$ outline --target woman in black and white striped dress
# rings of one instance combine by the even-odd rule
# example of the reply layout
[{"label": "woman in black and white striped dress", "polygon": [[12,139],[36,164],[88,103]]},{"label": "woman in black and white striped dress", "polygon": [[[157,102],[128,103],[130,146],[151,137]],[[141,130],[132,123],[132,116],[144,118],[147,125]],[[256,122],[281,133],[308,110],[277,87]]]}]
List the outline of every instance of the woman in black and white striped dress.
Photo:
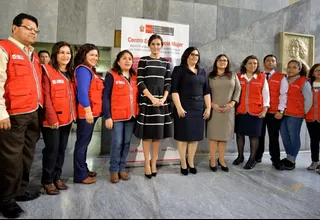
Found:
[{"label": "woman in black and white striped dress", "polygon": [[[173,133],[173,127],[169,105],[167,98],[170,91],[171,83],[171,74],[169,62],[165,59],[160,57],[160,50],[164,44],[161,36],[154,34],[149,38],[148,45],[151,51],[151,56],[141,57],[138,67],[138,72],[137,83],[140,93],[139,101],[140,113],[137,118],[136,128],[134,133],[136,137],[143,139],[142,142],[145,161],[145,175],[148,179],[157,174],[156,163],[160,146],[160,139],[172,137]],[[151,165],[150,162],[150,145],[152,142],[152,154]]]}]

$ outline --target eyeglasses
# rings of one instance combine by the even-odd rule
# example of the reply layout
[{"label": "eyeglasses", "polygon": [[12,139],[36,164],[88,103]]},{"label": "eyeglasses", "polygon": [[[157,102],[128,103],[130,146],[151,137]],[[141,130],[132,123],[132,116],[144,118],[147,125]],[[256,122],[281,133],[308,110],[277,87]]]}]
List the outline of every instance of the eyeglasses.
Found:
[{"label": "eyeglasses", "polygon": [[228,62],[228,60],[223,60],[219,59],[218,62]]},{"label": "eyeglasses", "polygon": [[18,26],[21,27],[23,27],[28,30],[31,31],[33,31],[37,34],[41,33],[39,32],[41,31],[28,25],[27,26],[23,25]]},{"label": "eyeglasses", "polygon": [[195,57],[193,56],[199,57],[199,54],[191,53],[190,56],[192,56]]}]

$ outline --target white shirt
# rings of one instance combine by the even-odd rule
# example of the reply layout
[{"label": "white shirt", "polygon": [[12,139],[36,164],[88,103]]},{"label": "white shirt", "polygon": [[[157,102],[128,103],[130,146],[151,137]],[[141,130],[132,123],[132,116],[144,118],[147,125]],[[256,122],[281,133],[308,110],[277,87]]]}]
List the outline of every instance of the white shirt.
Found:
[{"label": "white shirt", "polygon": [[[265,80],[262,91],[263,103],[263,107],[270,107],[270,98],[268,82],[267,81],[265,77]],[[246,82],[250,82],[252,78],[249,79],[247,76],[247,74],[241,74],[241,78],[244,78],[248,81]],[[253,74],[253,78],[257,79],[257,74]]]}]

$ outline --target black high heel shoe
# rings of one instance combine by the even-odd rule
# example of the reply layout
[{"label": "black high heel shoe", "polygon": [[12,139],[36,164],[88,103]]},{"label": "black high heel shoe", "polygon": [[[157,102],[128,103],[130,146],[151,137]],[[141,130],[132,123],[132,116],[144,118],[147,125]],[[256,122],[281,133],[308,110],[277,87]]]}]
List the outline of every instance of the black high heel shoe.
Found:
[{"label": "black high heel shoe", "polygon": [[157,173],[158,172],[152,172],[152,164],[150,159],[150,163],[151,171],[152,173],[150,174],[154,177],[156,177]]},{"label": "black high heel shoe", "polygon": [[[145,172],[145,177],[148,177],[146,178],[151,179],[152,177],[152,173],[150,174],[146,174]],[[150,171],[151,169],[151,161],[150,163]]]},{"label": "black high heel shoe", "polygon": [[218,165],[219,166],[220,166],[222,171],[227,172],[229,172],[229,169],[226,165],[225,167],[221,165],[220,160],[219,162],[219,158],[217,159]]},{"label": "black high heel shoe", "polygon": [[183,169],[181,165],[181,163],[180,161],[181,174],[186,175],[188,175],[188,165],[186,169]]},{"label": "black high heel shoe", "polygon": [[217,172],[217,165],[213,167],[211,165],[211,161],[209,159],[209,165],[210,169],[214,172]]},{"label": "black high heel shoe", "polygon": [[249,159],[243,168],[246,169],[251,169],[255,167],[256,163],[256,161],[255,160],[251,160]]},{"label": "black high heel shoe", "polygon": [[244,162],[244,157],[239,157],[239,156],[233,161],[233,165],[239,165],[239,164]]},{"label": "black high heel shoe", "polygon": [[191,167],[190,166],[188,162],[188,160],[186,157],[187,169],[189,168],[189,172],[193,174],[196,174],[197,172],[197,170],[194,166],[193,168]]}]

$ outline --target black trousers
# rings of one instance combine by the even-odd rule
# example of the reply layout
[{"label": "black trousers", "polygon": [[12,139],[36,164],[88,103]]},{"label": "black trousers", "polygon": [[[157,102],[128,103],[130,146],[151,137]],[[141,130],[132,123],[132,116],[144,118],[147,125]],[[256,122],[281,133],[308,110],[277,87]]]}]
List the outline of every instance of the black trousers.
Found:
[{"label": "black trousers", "polygon": [[38,111],[25,114],[10,116],[11,125],[11,129],[7,130],[0,130],[0,163],[1,161],[0,170],[0,203],[6,203],[13,200],[18,195],[22,195],[24,192],[26,187],[29,182],[29,176],[31,167],[34,157],[36,143],[39,137],[40,133],[38,117]]},{"label": "black trousers", "polygon": [[310,138],[311,158],[313,162],[318,162],[319,160],[319,150],[320,132],[320,123],[316,121],[314,122],[307,122],[307,127],[310,137]]},{"label": "black trousers", "polygon": [[46,127],[41,128],[45,145],[45,146],[42,152],[43,156],[42,165],[43,166],[42,173],[41,184],[49,184],[53,183],[61,178],[62,168],[64,163],[65,155],[65,151],[67,147],[68,141],[69,136],[72,124],[71,124],[64,126],[58,128],[60,129],[53,129]]},{"label": "black trousers", "polygon": [[265,148],[265,140],[266,128],[268,129],[269,141],[269,152],[271,157],[271,161],[275,163],[280,161],[280,151],[279,134],[281,122],[283,120],[281,120],[274,118],[275,114],[267,113],[265,118],[264,119],[262,128],[261,135],[259,138],[259,145],[258,150],[256,154],[256,160],[258,160],[262,158]]}]

